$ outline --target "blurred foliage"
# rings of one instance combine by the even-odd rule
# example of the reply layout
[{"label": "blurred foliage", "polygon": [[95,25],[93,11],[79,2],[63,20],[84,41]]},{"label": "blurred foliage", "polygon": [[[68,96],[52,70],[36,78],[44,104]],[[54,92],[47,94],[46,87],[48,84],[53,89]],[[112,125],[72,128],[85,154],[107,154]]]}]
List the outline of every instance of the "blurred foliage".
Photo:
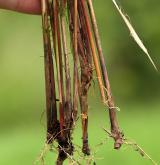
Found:
[{"label": "blurred foliage", "polygon": [[[7,11],[0,10],[0,86],[0,164],[11,165],[16,165],[20,164],[27,165],[32,164],[44,142],[45,132],[45,124],[43,112],[45,109],[44,83],[43,53],[41,19],[39,16],[34,16]],[[103,0],[99,1],[93,0],[94,3],[105,56],[113,93],[116,101],[122,110],[119,114],[119,119],[126,136],[134,137],[140,145],[152,155],[155,159],[160,161],[159,156],[159,141],[160,135],[157,131],[159,123],[159,117],[160,113],[158,111],[160,107],[159,101],[160,93],[160,76],[154,69],[147,58],[130,36],[126,27],[113,5],[111,0]],[[121,0],[120,2],[123,8],[130,18],[133,25],[147,47],[159,70],[160,70],[159,41],[160,43],[160,25],[159,21],[160,13],[160,1],[156,0],[149,1],[143,0],[137,0],[133,1]],[[109,127],[106,113],[97,96],[98,89],[93,85],[90,92],[90,138],[92,147],[103,140],[106,136],[100,127],[104,126]],[[149,161],[144,160],[128,149],[123,149],[119,152],[113,151],[111,142],[102,146],[99,150],[97,157],[103,157],[103,160],[97,160],[99,164],[103,165],[107,164],[118,165],[120,161],[125,165],[137,165],[141,164],[150,165]],[[75,143],[81,144],[81,130],[79,124],[75,136]],[[55,154],[50,153],[47,159],[49,164],[54,164]]]}]

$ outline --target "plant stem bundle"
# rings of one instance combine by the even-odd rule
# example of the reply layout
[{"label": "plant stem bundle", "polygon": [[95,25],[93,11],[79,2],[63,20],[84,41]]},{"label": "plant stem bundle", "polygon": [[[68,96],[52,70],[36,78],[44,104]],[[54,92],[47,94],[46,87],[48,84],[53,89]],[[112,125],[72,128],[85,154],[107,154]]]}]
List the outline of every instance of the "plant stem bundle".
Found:
[{"label": "plant stem bundle", "polygon": [[[78,111],[78,105],[80,104],[82,124],[82,137],[83,143],[82,152],[86,155],[90,155],[90,150],[88,142],[88,92],[91,85],[94,69],[96,73],[102,101],[109,108],[109,112],[111,127],[111,134],[115,141],[114,149],[120,149],[123,139],[122,133],[119,128],[116,116],[116,110],[111,92],[108,76],[103,53],[95,15],[92,0],[41,0],[42,12],[42,25],[43,29],[44,51],[45,78],[46,94],[46,103],[47,125],[47,143],[50,144],[54,141],[58,141],[58,148],[59,154],[57,160],[57,165],[61,165],[66,158],[70,155],[72,156],[74,151],[74,147],[72,143],[72,133],[76,123]],[[72,51],[73,59],[73,68],[71,68],[69,53],[70,49]],[[70,41],[71,48],[68,46]],[[73,76],[71,71],[71,70],[73,70]]]}]

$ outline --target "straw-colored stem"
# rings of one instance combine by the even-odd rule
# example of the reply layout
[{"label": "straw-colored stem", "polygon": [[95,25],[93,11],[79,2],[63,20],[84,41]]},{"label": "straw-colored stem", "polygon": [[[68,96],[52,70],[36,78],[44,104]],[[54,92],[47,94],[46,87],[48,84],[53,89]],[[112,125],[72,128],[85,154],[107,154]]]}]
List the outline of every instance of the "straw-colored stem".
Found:
[{"label": "straw-colored stem", "polygon": [[92,0],[88,0],[89,13],[90,13],[92,25],[93,26],[93,30],[95,37],[95,39],[98,51],[99,58],[101,66],[102,74],[104,82],[104,85],[106,89],[108,104],[107,102],[109,109],[110,120],[111,126],[111,131],[115,140],[115,147],[116,149],[120,148],[121,144],[123,143],[122,140],[122,134],[119,129],[118,122],[116,116],[116,110],[113,99],[111,92],[110,83],[108,77],[107,71],[105,63],[105,61],[102,49],[100,37],[99,33],[96,19],[92,2]]}]

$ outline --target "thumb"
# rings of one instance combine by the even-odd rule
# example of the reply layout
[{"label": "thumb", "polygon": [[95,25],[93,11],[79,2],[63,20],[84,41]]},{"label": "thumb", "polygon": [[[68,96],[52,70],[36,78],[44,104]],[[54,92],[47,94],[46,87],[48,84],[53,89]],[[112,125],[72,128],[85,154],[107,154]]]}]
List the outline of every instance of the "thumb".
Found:
[{"label": "thumb", "polygon": [[10,10],[16,11],[24,13],[33,14],[39,14],[41,13],[40,0],[0,0],[0,8]]}]

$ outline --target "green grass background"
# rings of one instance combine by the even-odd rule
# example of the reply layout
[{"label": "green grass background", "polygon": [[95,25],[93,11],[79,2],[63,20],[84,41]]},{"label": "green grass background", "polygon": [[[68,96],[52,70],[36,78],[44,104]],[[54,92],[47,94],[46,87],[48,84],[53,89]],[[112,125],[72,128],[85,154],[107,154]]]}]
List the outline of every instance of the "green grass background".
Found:
[{"label": "green grass background", "polygon": [[[44,145],[45,137],[45,117],[43,113],[45,109],[44,82],[43,53],[41,19],[39,16],[33,16],[0,10],[0,165],[31,165],[37,158]],[[133,41],[129,35],[127,29],[113,6],[111,1],[102,0],[102,1],[94,1],[104,51],[113,93],[117,104],[121,110],[118,114],[120,125],[126,137],[133,139],[155,160],[160,164],[160,132],[159,128],[160,122],[159,118],[160,116],[160,88],[159,86],[160,82],[159,73],[156,73],[146,57]],[[97,95],[98,89],[93,85],[90,91],[90,113],[89,138],[92,151],[97,151],[95,157],[97,164],[102,165],[108,164],[111,165],[148,165],[153,164],[148,160],[143,158],[136,152],[129,147],[125,146],[119,151],[113,150],[113,143],[111,139],[106,141],[106,143],[99,147],[94,147],[108,137],[101,127],[109,128],[108,111],[100,104],[100,99]],[[159,69],[160,67],[159,45],[160,41],[160,21],[159,23],[160,12],[159,8],[160,2],[157,0],[147,1],[143,0],[139,1],[138,0],[132,1],[123,0],[121,3],[130,17],[136,29],[139,33],[145,44],[149,48],[151,55],[155,61]],[[78,123],[74,136],[74,143],[81,146],[81,127]],[[46,157],[46,165],[54,164],[56,157],[56,153],[50,151]]]}]

